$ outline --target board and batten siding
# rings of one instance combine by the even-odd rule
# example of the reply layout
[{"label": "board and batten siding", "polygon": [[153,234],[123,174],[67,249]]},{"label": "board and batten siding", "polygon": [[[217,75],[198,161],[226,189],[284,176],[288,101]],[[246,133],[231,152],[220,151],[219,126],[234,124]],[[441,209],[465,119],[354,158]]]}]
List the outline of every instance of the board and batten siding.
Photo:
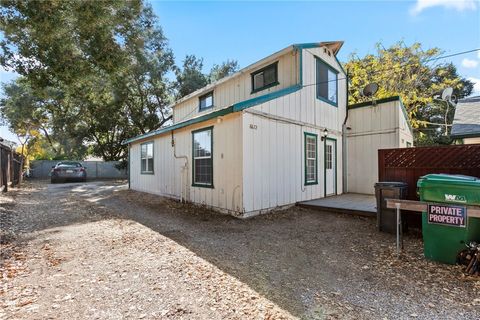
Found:
[{"label": "board and batten siding", "polygon": [[[374,105],[350,109],[347,125],[350,128],[347,133],[347,192],[369,194],[374,194],[374,185],[378,180],[378,150],[381,149],[405,147],[407,141],[413,144],[413,138],[405,118],[401,109],[400,100],[376,104]],[[402,146],[402,138],[404,142]]]},{"label": "board and batten siding", "polygon": [[[172,137],[171,132],[133,143],[130,148],[130,189],[180,199],[182,194],[189,201],[207,206],[234,214],[239,214],[242,210],[242,126],[241,113],[236,113],[187,127],[174,131],[174,136],[176,156],[188,156],[188,170],[182,169],[186,159],[174,157],[174,150],[171,144]],[[213,170],[214,188],[208,188],[192,186],[192,131],[213,126]],[[154,141],[154,174],[140,174],[140,144],[149,141]]]},{"label": "board and batten siding", "polygon": [[[243,193],[244,205],[246,214],[255,214],[264,210],[294,204],[298,202],[324,197],[325,192],[324,179],[324,143],[320,140],[325,127],[329,132],[328,137],[337,139],[336,166],[336,193],[340,194],[343,188],[342,181],[342,126],[346,113],[346,77],[334,56],[325,52],[323,48],[303,49],[303,87],[298,91],[244,110],[243,125],[243,165],[244,189]],[[316,98],[316,57],[319,57],[339,72],[338,76],[337,107]],[[305,185],[304,150],[304,132],[317,134],[318,152],[318,184],[310,185]]]},{"label": "board and batten siding", "polygon": [[[302,50],[303,54],[303,87],[298,91],[253,107],[250,109],[263,113],[315,126],[327,128],[333,134],[341,136],[342,126],[346,113],[346,77],[334,56],[326,54],[323,47],[319,48],[307,49]],[[317,98],[316,93],[316,57],[320,58],[339,72],[338,74],[337,107]]]},{"label": "board and batten siding", "polygon": [[[322,129],[271,119],[251,113],[245,112],[243,119],[243,138],[244,142],[243,149],[243,196],[245,213],[247,216],[257,214],[270,209],[294,204],[299,201],[304,201],[324,197],[324,143],[320,140]],[[305,132],[318,135],[317,143],[318,157],[317,170],[318,184],[305,185],[305,169],[304,136]],[[330,136],[337,139],[337,181],[336,192],[340,194],[342,189],[341,136],[334,136]]]},{"label": "board and batten siding", "polygon": [[[240,74],[229,80],[218,85],[213,88],[214,107],[200,112],[199,111],[199,97],[208,92],[208,90],[175,105],[173,109],[173,119],[174,123],[181,122],[197,116],[228,107],[236,103],[280,90],[294,85],[299,82],[299,74],[298,70],[299,60],[298,56],[299,54],[296,49],[277,58],[265,63],[250,71]],[[279,84],[261,91],[251,93],[252,89],[251,80],[251,73],[275,62],[278,61],[278,78]]]}]

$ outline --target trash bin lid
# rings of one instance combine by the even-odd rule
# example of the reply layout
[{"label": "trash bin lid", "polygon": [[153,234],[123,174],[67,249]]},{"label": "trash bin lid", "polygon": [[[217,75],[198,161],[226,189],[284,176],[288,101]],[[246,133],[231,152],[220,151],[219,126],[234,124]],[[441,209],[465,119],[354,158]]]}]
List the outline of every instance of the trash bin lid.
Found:
[{"label": "trash bin lid", "polygon": [[375,188],[390,187],[408,187],[408,184],[404,182],[398,182],[390,181],[388,182],[378,182],[374,184]]},{"label": "trash bin lid", "polygon": [[480,187],[480,178],[475,177],[471,176],[462,175],[448,174],[429,174],[419,178],[417,185],[419,187],[423,187],[430,182],[435,183],[439,183],[449,185],[465,185],[475,187]]}]

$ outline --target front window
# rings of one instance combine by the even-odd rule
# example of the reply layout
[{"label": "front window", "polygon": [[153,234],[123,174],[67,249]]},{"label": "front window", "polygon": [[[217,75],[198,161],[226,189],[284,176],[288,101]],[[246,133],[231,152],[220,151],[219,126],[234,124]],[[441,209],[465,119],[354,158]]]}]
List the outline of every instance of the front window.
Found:
[{"label": "front window", "polygon": [[141,173],[149,174],[153,174],[154,170],[153,149],[153,142],[149,142],[147,143],[141,144]]},{"label": "front window", "polygon": [[193,154],[193,185],[196,186],[209,187],[213,187],[213,152],[212,148],[213,136],[213,128],[212,127],[203,129],[192,132]]},{"label": "front window", "polygon": [[338,72],[334,69],[321,60],[317,58],[316,67],[316,80],[317,88],[316,92],[317,98],[327,102],[336,106],[337,104],[338,78]]},{"label": "front window", "polygon": [[213,107],[213,92],[211,92],[207,94],[200,97],[199,100],[199,109],[200,111],[208,109]]},{"label": "front window", "polygon": [[252,80],[252,93],[254,93],[268,88],[274,86],[278,84],[278,63],[276,62],[251,74]]},{"label": "front window", "polygon": [[305,143],[305,185],[316,184],[318,183],[317,172],[318,172],[317,167],[317,162],[318,164],[317,157],[318,156],[317,149],[317,135],[309,133],[304,133]]}]

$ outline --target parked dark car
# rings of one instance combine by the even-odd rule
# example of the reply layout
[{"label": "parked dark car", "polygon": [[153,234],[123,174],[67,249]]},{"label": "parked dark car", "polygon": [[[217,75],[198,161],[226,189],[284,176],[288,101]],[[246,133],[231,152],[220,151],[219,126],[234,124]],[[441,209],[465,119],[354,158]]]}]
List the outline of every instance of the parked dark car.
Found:
[{"label": "parked dark car", "polygon": [[68,161],[62,161],[53,166],[51,172],[51,183],[63,182],[68,181],[78,181],[85,182],[87,177],[86,168],[82,164],[78,162]]}]

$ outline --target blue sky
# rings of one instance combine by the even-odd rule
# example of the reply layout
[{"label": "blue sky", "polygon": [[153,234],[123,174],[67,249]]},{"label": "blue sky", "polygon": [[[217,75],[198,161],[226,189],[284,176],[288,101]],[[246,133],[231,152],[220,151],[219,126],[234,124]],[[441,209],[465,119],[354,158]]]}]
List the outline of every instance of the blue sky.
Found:
[{"label": "blue sky", "polygon": [[[150,1],[173,50],[179,65],[186,54],[193,54],[204,58],[205,72],[213,65],[229,59],[236,59],[243,67],[287,46],[294,43],[336,40],[344,40],[345,44],[339,54],[339,59],[344,62],[353,51],[361,56],[375,52],[375,44],[380,41],[386,47],[402,39],[408,46],[417,41],[422,43],[424,48],[439,47],[448,54],[480,48],[480,0],[419,0],[415,1],[354,1],[278,2],[271,1],[259,2],[248,1],[244,2],[204,2],[200,1],[188,2]],[[478,82],[476,92],[480,95],[480,53],[477,52],[452,58],[445,61],[452,61],[456,64],[461,75]],[[1,82],[11,80],[15,75],[0,69]],[[0,130],[0,136],[12,137],[3,126]]]}]

